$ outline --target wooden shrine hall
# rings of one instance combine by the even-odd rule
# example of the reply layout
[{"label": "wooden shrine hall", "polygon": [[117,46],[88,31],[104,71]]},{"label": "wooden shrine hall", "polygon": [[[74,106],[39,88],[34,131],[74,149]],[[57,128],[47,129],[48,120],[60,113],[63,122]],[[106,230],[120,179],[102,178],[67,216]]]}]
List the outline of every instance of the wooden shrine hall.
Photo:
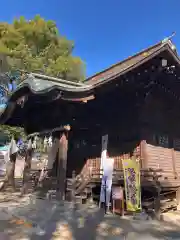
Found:
[{"label": "wooden shrine hall", "polygon": [[[174,189],[177,190],[180,188],[180,128],[179,124],[180,120],[180,61],[175,47],[170,39],[166,39],[153,46],[148,48],[125,60],[120,62],[89,78],[83,83],[75,83],[38,74],[28,74],[9,99],[7,106],[0,118],[0,123],[15,126],[22,126],[28,135],[37,132],[50,131],[57,128],[56,135],[59,136],[60,163],[61,167],[59,174],[61,189],[65,192],[66,185],[65,178],[71,176],[73,169],[81,180],[77,193],[80,193],[89,183],[100,184],[100,171],[101,139],[103,135],[108,134],[108,152],[109,156],[114,158],[114,171],[113,184],[119,184],[123,183],[122,165],[121,159],[126,158],[135,157],[140,159],[141,169],[141,182],[142,188],[151,190],[153,186],[157,187],[157,181],[161,188],[161,192]],[[70,126],[70,130],[65,126]]]}]

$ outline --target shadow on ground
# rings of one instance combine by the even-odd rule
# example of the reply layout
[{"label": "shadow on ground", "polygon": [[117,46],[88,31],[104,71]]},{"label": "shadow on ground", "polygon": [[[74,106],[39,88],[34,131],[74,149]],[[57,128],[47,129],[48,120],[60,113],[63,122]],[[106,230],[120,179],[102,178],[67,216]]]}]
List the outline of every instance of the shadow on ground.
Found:
[{"label": "shadow on ground", "polygon": [[[24,238],[33,240],[40,239],[46,240],[55,239],[61,239],[65,240],[75,239],[90,240],[94,239],[99,240],[105,239],[132,240],[140,239],[144,240],[159,239],[180,239],[180,223],[170,223],[160,222],[153,220],[148,220],[144,221],[140,220],[134,220],[129,217],[123,219],[119,216],[105,215],[103,209],[99,209],[96,205],[89,204],[81,205],[74,210],[69,202],[61,203],[54,200],[40,199],[34,199],[33,202],[29,201],[29,197],[26,197],[13,206],[13,201],[9,202],[6,202],[6,207],[10,210],[10,216],[3,220],[1,217],[0,226],[0,231],[7,233],[13,239],[19,239]],[[13,220],[16,216],[17,220]],[[15,217],[11,215],[12,213]]]},{"label": "shadow on ground", "polygon": [[[66,202],[62,203],[52,198],[49,200],[45,197],[47,192],[41,191],[32,193],[23,197],[20,196],[20,187],[17,187],[17,191],[13,193],[8,190],[0,193],[0,232],[5,232],[13,239],[19,239],[24,238],[32,240],[41,239],[45,240],[56,239],[71,240],[69,239],[80,240],[93,240],[91,239],[100,240],[104,239],[133,240],[140,239],[144,240],[167,239],[180,239],[180,220],[175,223],[160,222],[153,220],[134,220],[130,217],[122,218],[116,215],[105,215],[103,209],[99,209],[96,205],[88,204],[78,205],[75,210],[71,203]],[[16,179],[16,186],[20,186],[21,179]]]}]

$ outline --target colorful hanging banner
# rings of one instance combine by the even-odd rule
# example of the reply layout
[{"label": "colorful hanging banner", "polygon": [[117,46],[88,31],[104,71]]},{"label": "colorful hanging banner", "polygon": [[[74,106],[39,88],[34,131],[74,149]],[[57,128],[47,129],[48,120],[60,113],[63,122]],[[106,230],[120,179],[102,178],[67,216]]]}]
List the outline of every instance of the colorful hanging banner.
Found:
[{"label": "colorful hanging banner", "polygon": [[140,210],[141,208],[141,195],[140,176],[140,165],[138,160],[134,159],[125,159],[123,160],[122,161],[123,165],[124,177],[125,188],[126,198],[126,202],[127,210],[130,211],[134,212]]}]

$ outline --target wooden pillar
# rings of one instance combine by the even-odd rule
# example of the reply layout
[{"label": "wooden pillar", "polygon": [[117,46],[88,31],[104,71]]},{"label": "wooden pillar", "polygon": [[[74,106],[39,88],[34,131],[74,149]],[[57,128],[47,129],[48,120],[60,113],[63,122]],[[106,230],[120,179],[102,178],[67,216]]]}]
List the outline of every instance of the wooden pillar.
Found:
[{"label": "wooden pillar", "polygon": [[32,139],[29,139],[29,141],[27,149],[25,158],[25,162],[23,174],[23,185],[21,190],[21,194],[24,194],[28,192],[28,184],[30,181],[31,176],[30,174],[31,168],[32,152],[33,154],[32,143]]},{"label": "wooden pillar", "polygon": [[148,158],[146,145],[146,141],[144,140],[142,140],[140,144],[140,152],[141,166],[144,170],[145,169],[148,167]]},{"label": "wooden pillar", "polygon": [[176,192],[176,195],[177,207],[178,212],[180,209],[180,187],[179,187]]},{"label": "wooden pillar", "polygon": [[75,197],[76,183],[76,176],[75,169],[72,173],[72,182],[73,180],[72,185],[71,200],[73,204],[73,207],[75,207]]},{"label": "wooden pillar", "polygon": [[172,165],[173,169],[174,177],[177,178],[176,165],[176,160],[174,148],[172,148]]},{"label": "wooden pillar", "polygon": [[[11,166],[10,169],[7,168],[7,172],[8,172],[7,175],[9,176],[9,183],[12,187],[13,190],[15,190],[15,175],[14,177],[15,173],[15,169],[17,154],[17,152],[11,155],[10,156],[10,162],[9,162]],[[10,170],[9,173],[8,171],[9,170]]]},{"label": "wooden pillar", "polygon": [[158,180],[158,176],[155,176],[154,181],[155,179],[156,189],[156,194],[154,202],[154,206],[155,214],[157,219],[160,220],[161,216],[161,212],[160,207],[161,207],[160,202],[160,197],[161,189],[160,182]]},{"label": "wooden pillar", "polygon": [[60,200],[65,200],[66,182],[66,178],[67,160],[68,142],[68,129],[63,130],[65,131],[60,132],[59,146],[58,157],[58,161],[57,178],[57,190],[59,197]]}]

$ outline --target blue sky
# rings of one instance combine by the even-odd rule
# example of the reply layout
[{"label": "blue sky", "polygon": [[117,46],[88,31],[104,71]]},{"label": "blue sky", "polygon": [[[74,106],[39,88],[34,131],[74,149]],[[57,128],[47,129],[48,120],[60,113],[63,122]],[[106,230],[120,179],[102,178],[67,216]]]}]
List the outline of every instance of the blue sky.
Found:
[{"label": "blue sky", "polygon": [[180,1],[176,0],[151,0],[147,1],[143,0],[90,0],[92,1],[84,0],[33,0],[29,1],[23,0],[1,0],[1,8],[0,21],[6,21],[11,22],[14,17],[18,17],[22,15],[29,19],[33,17],[35,14],[39,14],[46,19],[56,20],[60,33],[75,41],[75,46],[74,55],[78,55],[86,62],[87,72],[88,76],[100,71],[117,62],[157,42],[170,35],[175,30],[177,35],[172,39],[180,51]]}]

